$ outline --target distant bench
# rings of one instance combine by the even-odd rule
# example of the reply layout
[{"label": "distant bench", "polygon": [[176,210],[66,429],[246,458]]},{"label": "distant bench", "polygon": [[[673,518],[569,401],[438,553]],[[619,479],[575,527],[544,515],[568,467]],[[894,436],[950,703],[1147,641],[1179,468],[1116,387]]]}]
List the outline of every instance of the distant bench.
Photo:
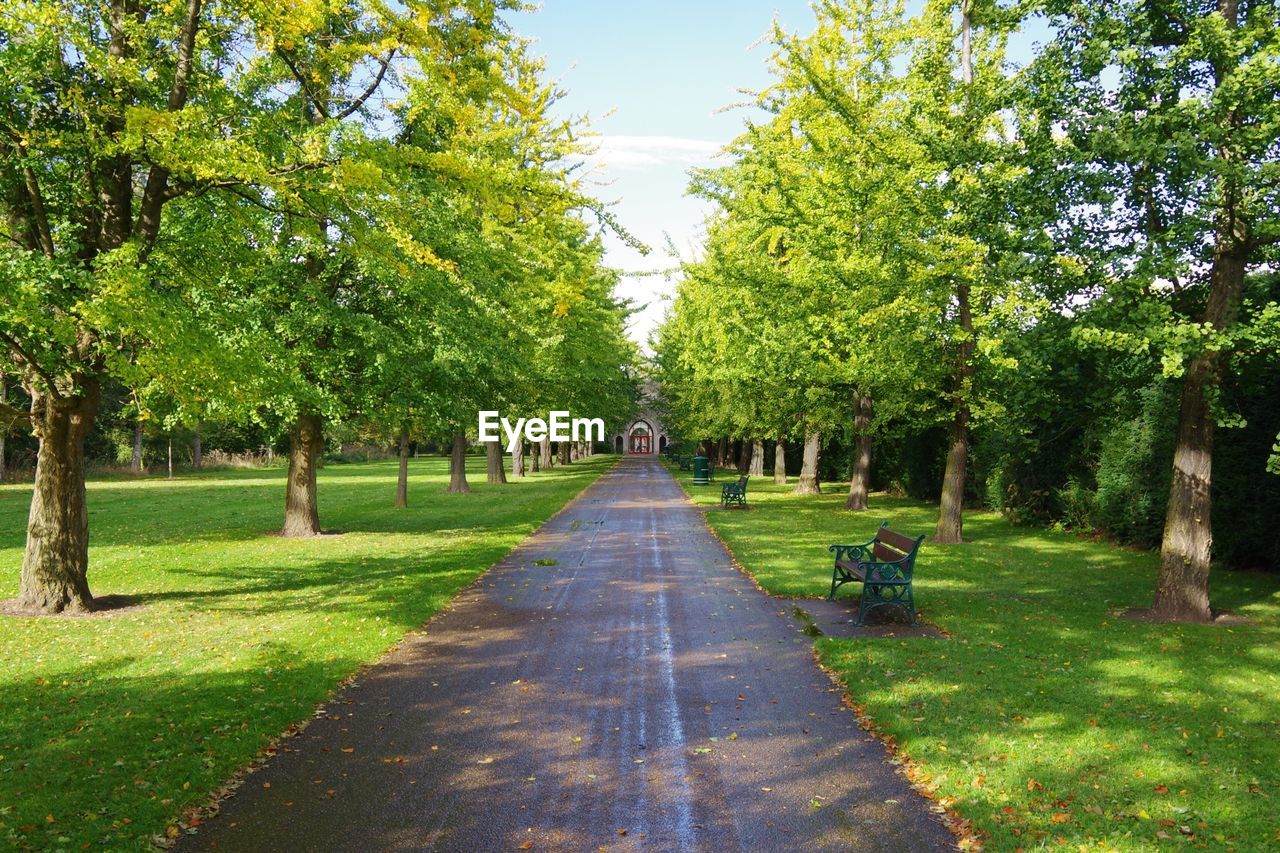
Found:
[{"label": "distant bench", "polygon": [[747,485],[749,477],[745,475],[740,475],[736,483],[726,483],[722,485],[721,505],[726,509],[731,503],[743,508],[747,508]]},{"label": "distant bench", "polygon": [[924,535],[914,539],[889,529],[884,521],[873,539],[866,543],[854,545],[832,545],[827,549],[835,554],[831,589],[828,599],[832,600],[840,587],[847,583],[862,583],[862,589],[857,624],[865,624],[867,616],[874,609],[892,605],[904,609],[914,625],[916,618],[912,588],[914,562]]}]

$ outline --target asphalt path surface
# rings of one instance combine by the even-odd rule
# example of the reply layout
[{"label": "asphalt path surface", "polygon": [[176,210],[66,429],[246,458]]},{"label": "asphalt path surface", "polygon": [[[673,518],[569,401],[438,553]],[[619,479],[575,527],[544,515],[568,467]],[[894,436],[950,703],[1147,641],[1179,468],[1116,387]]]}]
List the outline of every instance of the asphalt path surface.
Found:
[{"label": "asphalt path surface", "polygon": [[812,644],[778,601],[757,590],[732,564],[729,555],[663,467],[646,459],[626,458],[597,481],[426,626],[365,672],[259,771],[180,847],[234,851],[517,850],[954,850],[954,840],[929,806],[886,761],[886,750],[862,730],[812,656]]}]

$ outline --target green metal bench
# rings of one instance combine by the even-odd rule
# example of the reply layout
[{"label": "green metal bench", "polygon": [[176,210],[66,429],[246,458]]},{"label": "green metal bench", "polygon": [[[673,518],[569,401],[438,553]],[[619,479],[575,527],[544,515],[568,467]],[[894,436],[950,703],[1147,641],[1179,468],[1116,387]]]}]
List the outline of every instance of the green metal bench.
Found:
[{"label": "green metal bench", "polygon": [[736,483],[726,483],[722,485],[721,504],[726,509],[731,503],[743,508],[747,508],[747,485],[749,477],[745,475],[740,475]]},{"label": "green metal bench", "polygon": [[873,539],[866,543],[855,545],[832,545],[827,549],[835,554],[831,589],[828,599],[833,600],[838,589],[846,583],[862,583],[862,588],[857,625],[865,625],[868,614],[873,610],[888,606],[896,606],[907,612],[913,625],[916,620],[912,584],[914,564],[923,535],[914,539],[889,529],[884,521]]},{"label": "green metal bench", "polygon": [[677,459],[680,471],[690,471],[691,467],[692,457],[686,456],[681,456]]}]

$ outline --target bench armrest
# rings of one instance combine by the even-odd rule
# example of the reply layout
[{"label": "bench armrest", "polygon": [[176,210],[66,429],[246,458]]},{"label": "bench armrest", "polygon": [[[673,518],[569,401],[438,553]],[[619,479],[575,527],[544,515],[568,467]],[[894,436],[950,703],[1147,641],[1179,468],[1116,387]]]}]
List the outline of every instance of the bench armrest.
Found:
[{"label": "bench armrest", "polygon": [[865,543],[863,544],[833,544],[828,547],[828,552],[834,552],[836,560],[845,559],[860,562],[869,555],[869,548],[871,543]]},{"label": "bench armrest", "polygon": [[863,560],[860,564],[866,569],[866,581],[905,585],[910,583],[914,560],[911,554],[897,560],[891,561]]}]

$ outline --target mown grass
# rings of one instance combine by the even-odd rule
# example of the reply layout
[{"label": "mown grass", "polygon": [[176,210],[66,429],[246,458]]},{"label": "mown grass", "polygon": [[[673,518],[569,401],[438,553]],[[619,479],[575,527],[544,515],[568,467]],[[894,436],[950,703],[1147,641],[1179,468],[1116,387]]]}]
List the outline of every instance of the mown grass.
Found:
[{"label": "mown grass", "polygon": [[[966,513],[964,545],[940,546],[925,540],[917,565],[915,590],[922,617],[951,633],[953,640],[818,639],[821,660],[838,673],[851,697],[919,768],[921,781],[987,836],[987,849],[1010,850],[1067,844],[1085,849],[1142,849],[1177,846],[1256,850],[1280,848],[1280,577],[1219,571],[1213,576],[1214,605],[1248,617],[1254,624],[1227,627],[1151,624],[1120,618],[1123,609],[1150,605],[1156,571],[1156,556],[1047,530],[1014,526],[993,513]],[[827,544],[866,542],[882,520],[908,534],[932,533],[937,506],[874,494],[869,512],[844,512],[842,485],[830,483],[821,497],[797,497],[781,486],[751,481],[751,511],[708,511],[709,521],[765,589],[786,596],[826,596],[831,576]],[[717,504],[720,486],[692,487],[689,474],[675,472],[698,504]]]},{"label": "mown grass", "polygon": [[[601,473],[611,457],[598,457],[503,486],[484,485],[484,459],[469,459],[470,495],[446,495],[447,459],[412,460],[409,510],[393,510],[395,462],[329,466],[320,475],[321,522],[344,535],[290,541],[266,534],[282,524],[283,471],[232,471],[177,478],[90,482],[91,585],[96,595],[136,595],[143,607],[113,615],[66,619],[0,619],[0,848],[139,848],[170,829],[187,808],[200,804],[287,726],[306,718],[343,678],[418,626]],[[22,486],[0,486],[0,599],[16,595],[30,489]]]}]

